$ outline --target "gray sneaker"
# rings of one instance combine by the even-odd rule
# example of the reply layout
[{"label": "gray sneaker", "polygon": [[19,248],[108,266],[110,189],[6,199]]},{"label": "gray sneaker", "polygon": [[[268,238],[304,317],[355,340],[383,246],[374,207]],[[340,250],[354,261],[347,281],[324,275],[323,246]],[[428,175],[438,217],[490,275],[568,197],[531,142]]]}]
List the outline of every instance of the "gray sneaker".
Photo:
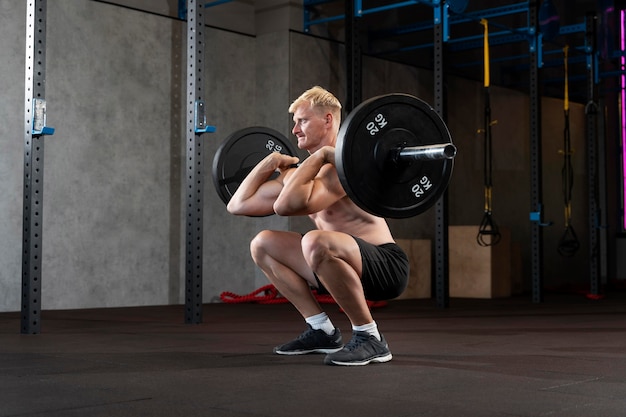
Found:
[{"label": "gray sneaker", "polygon": [[381,334],[381,342],[376,337],[371,335],[366,332],[357,331],[353,331],[352,339],[340,350],[334,353],[329,353],[323,362],[328,365],[338,365],[353,366],[366,365],[373,362],[378,363],[388,362],[392,359],[392,355],[389,349],[386,341]]},{"label": "gray sneaker", "polygon": [[342,348],[343,344],[340,330],[336,327],[332,335],[329,335],[321,329],[314,330],[308,323],[307,329],[297,338],[273,349],[273,353],[284,355],[299,355],[313,353],[329,353],[336,352]]}]

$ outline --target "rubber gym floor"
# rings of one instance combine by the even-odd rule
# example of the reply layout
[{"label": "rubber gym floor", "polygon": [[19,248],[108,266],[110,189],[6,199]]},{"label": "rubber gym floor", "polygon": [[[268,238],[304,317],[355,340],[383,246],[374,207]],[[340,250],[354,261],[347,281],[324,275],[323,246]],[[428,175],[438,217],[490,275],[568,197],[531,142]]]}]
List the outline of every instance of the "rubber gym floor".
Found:
[{"label": "rubber gym floor", "polygon": [[[585,417],[626,416],[626,293],[619,292],[594,301],[577,294],[549,294],[543,303],[532,303],[530,296],[485,300],[451,299],[449,309],[437,308],[433,300],[395,300],[372,311],[395,356],[391,362],[358,367],[339,367],[323,365],[323,355],[281,356],[272,353],[273,346],[297,336],[305,325],[289,304],[208,304],[204,306],[202,324],[184,324],[184,305],[43,312],[39,335],[21,335],[19,312],[0,314],[0,417],[29,416],[218,416],[240,417],[263,416],[281,417],[308,416],[432,416],[451,417],[532,416]],[[349,323],[335,304],[326,307],[335,324],[349,337]]]}]

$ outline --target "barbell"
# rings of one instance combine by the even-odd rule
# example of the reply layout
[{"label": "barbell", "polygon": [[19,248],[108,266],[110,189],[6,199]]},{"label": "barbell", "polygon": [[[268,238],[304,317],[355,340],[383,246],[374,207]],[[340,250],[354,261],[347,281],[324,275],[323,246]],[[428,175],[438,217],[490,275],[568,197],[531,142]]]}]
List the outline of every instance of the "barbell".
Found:
[{"label": "barbell", "polygon": [[[436,111],[426,101],[401,92],[374,97],[361,103],[347,116],[339,131],[335,151],[335,164],[339,179],[347,195],[362,209],[377,216],[392,218],[408,218],[422,213],[432,206],[446,190],[451,178],[453,163],[457,150],[453,143],[448,128]],[[216,152],[212,165],[213,182],[220,197],[226,204],[253,167],[270,153],[277,152],[297,157],[297,149],[284,135],[272,129],[264,127],[250,127],[235,132],[226,138]]]}]

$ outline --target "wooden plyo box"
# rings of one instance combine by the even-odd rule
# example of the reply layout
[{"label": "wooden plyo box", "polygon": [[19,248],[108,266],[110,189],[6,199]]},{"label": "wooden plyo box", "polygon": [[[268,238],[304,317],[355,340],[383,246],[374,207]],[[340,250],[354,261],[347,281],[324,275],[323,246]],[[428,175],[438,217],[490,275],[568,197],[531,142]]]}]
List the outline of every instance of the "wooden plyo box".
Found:
[{"label": "wooden plyo box", "polygon": [[431,298],[431,241],[426,239],[414,240],[410,240],[396,239],[397,244],[404,250],[409,258],[410,266],[410,273],[408,287],[397,299],[416,299]]},{"label": "wooden plyo box", "polygon": [[501,298],[511,296],[512,289],[511,278],[511,239],[509,230],[500,227],[501,240],[497,244],[490,246],[481,246],[477,241],[479,226],[449,226],[449,279],[450,297],[461,298]]}]

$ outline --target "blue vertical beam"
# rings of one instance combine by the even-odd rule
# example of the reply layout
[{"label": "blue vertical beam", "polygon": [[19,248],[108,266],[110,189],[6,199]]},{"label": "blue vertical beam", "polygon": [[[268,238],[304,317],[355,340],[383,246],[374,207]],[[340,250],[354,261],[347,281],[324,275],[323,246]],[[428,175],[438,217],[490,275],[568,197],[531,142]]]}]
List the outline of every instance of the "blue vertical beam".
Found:
[{"label": "blue vertical beam", "polygon": [[21,334],[38,334],[41,330],[42,247],[43,215],[44,145],[44,135],[53,133],[53,129],[47,127],[45,117],[46,108],[45,99],[46,49],[46,18],[47,4],[46,0],[28,0],[27,5],[26,28],[25,87],[25,113],[24,162],[23,219],[22,273]]},{"label": "blue vertical beam", "polygon": [[[448,228],[448,191],[446,190],[436,204],[435,209],[436,222],[435,227],[435,295],[437,308],[447,308],[449,305],[449,251]],[[447,12],[442,4],[438,4],[434,10],[435,15],[433,56],[434,78],[434,109],[445,121],[445,101],[446,95],[444,77],[444,41],[445,32],[443,19],[440,17]]]},{"label": "blue vertical beam", "polygon": [[201,134],[196,128],[198,117],[198,111],[204,109],[202,102],[203,90],[204,35],[202,6],[195,0],[187,0],[187,64],[186,146],[186,241],[185,304],[185,323],[193,324],[202,323],[203,259],[203,149],[201,139]]}]

